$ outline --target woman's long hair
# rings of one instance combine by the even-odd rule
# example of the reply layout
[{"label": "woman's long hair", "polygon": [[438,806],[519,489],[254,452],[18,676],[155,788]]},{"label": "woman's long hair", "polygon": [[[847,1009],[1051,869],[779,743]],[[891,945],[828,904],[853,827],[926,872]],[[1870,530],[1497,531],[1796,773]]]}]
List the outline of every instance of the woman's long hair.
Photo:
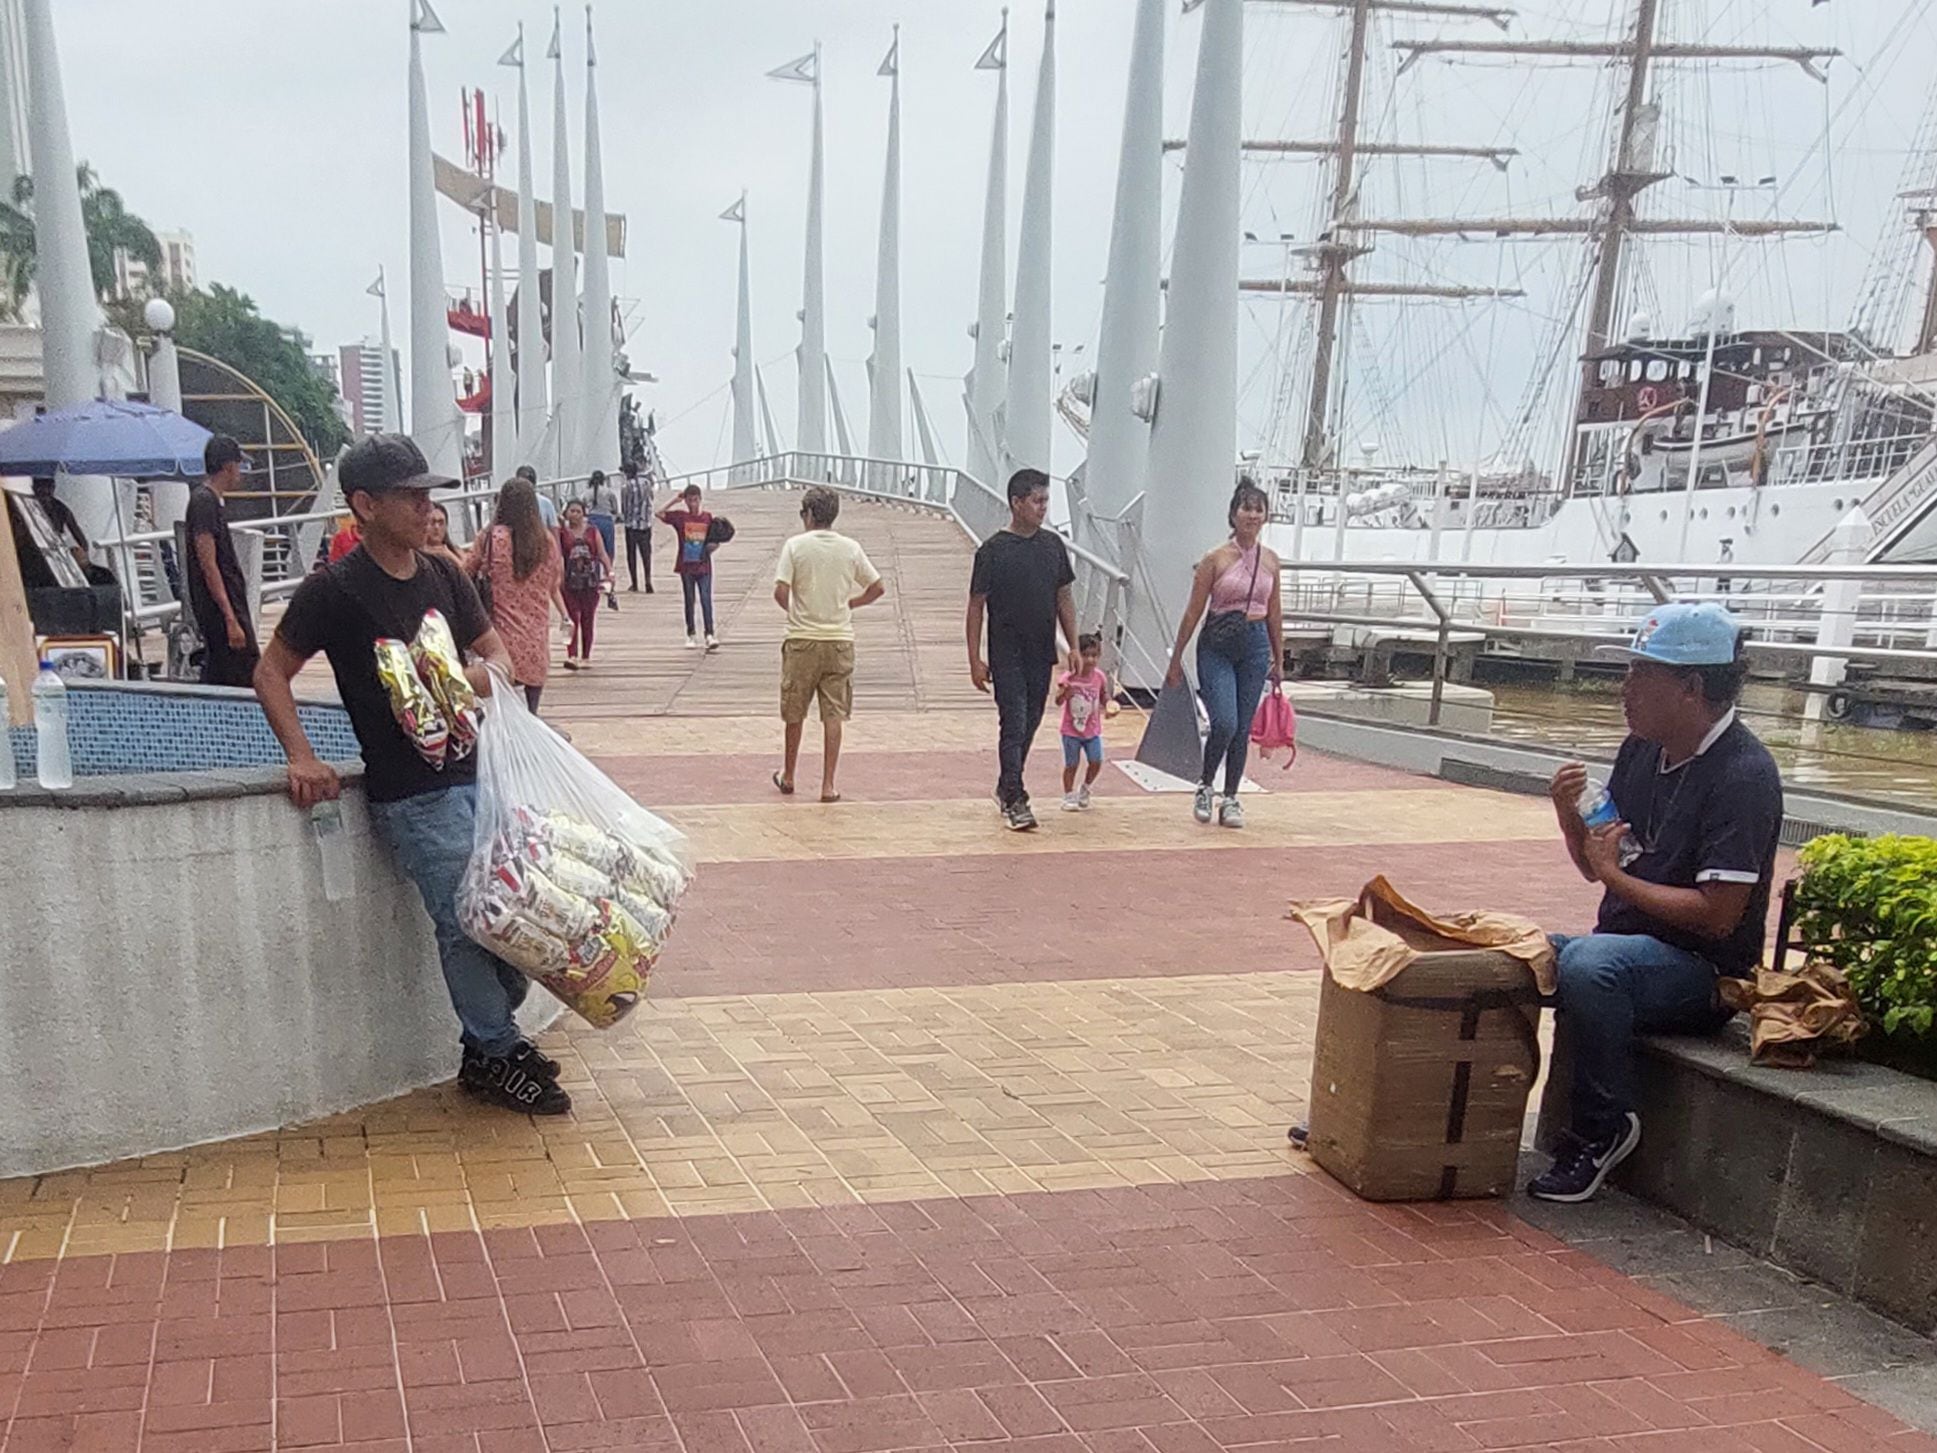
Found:
[{"label": "woman's long hair", "polygon": [[549,554],[551,538],[543,523],[535,488],[529,481],[515,477],[502,485],[494,516],[494,526],[501,525],[508,529],[511,537],[513,575],[518,580],[525,580],[543,565]]},{"label": "woman's long hair", "polygon": [[1228,523],[1234,534],[1236,527],[1236,517],[1241,507],[1249,503],[1255,503],[1266,512],[1268,522],[1270,506],[1269,496],[1249,475],[1241,476],[1232,496],[1227,513]]}]

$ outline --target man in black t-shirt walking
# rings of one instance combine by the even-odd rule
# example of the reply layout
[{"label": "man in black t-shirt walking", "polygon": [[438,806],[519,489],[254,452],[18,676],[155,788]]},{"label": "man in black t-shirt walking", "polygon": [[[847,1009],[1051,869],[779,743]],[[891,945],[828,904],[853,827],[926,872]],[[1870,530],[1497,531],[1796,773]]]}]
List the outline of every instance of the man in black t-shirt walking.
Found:
[{"label": "man in black t-shirt walking", "polygon": [[249,687],[260,655],[250,615],[246,583],[235,550],[223,499],[238,486],[247,469],[246,456],[234,437],[217,434],[205,445],[205,481],[193,489],[184,518],[190,559],[187,574],[189,604],[205,644],[200,680],[204,685]]},{"label": "man in black t-shirt walking", "polygon": [[301,809],[339,796],[336,769],[318,759],[297,714],[290,682],[318,650],[326,655],[361,748],[370,821],[404,873],[415,883],[432,920],[447,989],[462,1029],[460,1082],[467,1091],[503,1107],[539,1115],[569,1111],[570,1098],[557,1084],[558,1066],[522,1037],[512,1014],[528,990],[528,979],[465,935],[456,913],[456,892],[471,853],[476,805],[476,756],[428,761],[399,723],[377,668],[375,643],[383,638],[410,642],[432,608],[442,613],[467,663],[466,676],[482,697],[492,692],[488,664],[510,679],[510,658],[467,576],[448,560],[422,552],[432,517],[431,490],[457,483],[431,473],[420,449],[404,435],[369,436],[353,445],[337,467],[341,491],[360,528],[361,544],[299,585],[256,673],[255,686],[266,716],[288,756],[289,795]]},{"label": "man in black t-shirt walking", "polygon": [[1641,1139],[1633,1086],[1632,1041],[1637,1033],[1711,1033],[1730,1016],[1719,1000],[1717,977],[1751,977],[1762,955],[1784,805],[1777,764],[1735,711],[1747,669],[1738,623],[1719,605],[1676,603],[1655,608],[1629,648],[1614,648],[1630,662],[1622,699],[1630,731],[1606,786],[1614,809],[1592,825],[1582,816],[1589,779],[1583,764],[1567,763],[1554,776],[1550,791],[1569,854],[1582,875],[1606,889],[1593,934],[1556,938],[1560,1028],[1573,1052],[1571,1126],[1551,1168],[1529,1184],[1531,1196],[1559,1202],[1587,1201]]},{"label": "man in black t-shirt walking", "polygon": [[[1057,629],[1060,624],[1074,670],[1082,669],[1075,653],[1078,637],[1072,593],[1074,574],[1068,551],[1060,535],[1044,527],[1049,501],[1049,477],[1037,469],[1022,469],[1008,481],[1011,522],[979,547],[974,559],[966,621],[971,679],[978,690],[989,692],[992,682],[998,708],[1000,774],[996,796],[1008,828],[1028,831],[1037,825],[1022,778],[1028,751],[1043,714],[1057,655]],[[986,618],[988,657],[982,654]]]}]

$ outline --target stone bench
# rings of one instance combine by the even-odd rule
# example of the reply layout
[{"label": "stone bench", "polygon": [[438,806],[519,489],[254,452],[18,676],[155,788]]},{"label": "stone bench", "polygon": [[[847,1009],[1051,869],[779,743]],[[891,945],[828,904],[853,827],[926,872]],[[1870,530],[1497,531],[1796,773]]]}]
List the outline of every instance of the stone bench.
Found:
[{"label": "stone bench", "polygon": [[[1614,1177],[1620,1187],[1768,1260],[1845,1294],[1923,1333],[1937,1331],[1937,1083],[1848,1058],[1825,1060],[1809,1071],[1762,1068],[1749,1064],[1747,1020],[1739,1018],[1710,1038],[1652,1037],[1638,1044],[1638,1110],[1645,1128],[1641,1144]],[[1548,1147],[1566,1121],[1568,1056],[1563,1033],[1557,1037],[1537,1138]]]}]

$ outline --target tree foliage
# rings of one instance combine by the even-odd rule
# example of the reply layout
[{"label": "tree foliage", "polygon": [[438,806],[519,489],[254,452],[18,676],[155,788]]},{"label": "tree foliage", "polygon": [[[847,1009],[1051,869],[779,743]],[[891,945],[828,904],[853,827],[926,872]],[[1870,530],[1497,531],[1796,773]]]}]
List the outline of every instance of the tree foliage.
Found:
[{"label": "tree foliage", "polygon": [[206,290],[181,291],[169,297],[178,315],[174,333],[179,345],[213,356],[252,379],[288,413],[319,457],[327,461],[348,439],[348,432],[335,408],[336,391],[328,380],[318,375],[309,362],[310,341],[306,334],[263,317],[251,297],[218,283]]},{"label": "tree foliage", "polygon": [[[91,167],[83,162],[77,169],[92,284],[97,298],[108,299],[116,293],[116,254],[122,253],[148,266],[150,277],[159,277],[163,256],[157,236],[143,219],[129,211],[117,190],[103,186]],[[23,174],[15,179],[13,198],[0,204],[0,311],[14,319],[37,273],[38,261],[32,178]]]},{"label": "tree foliage", "polygon": [[1843,969],[1866,1015],[1893,1038],[1937,1044],[1937,839],[1890,835],[1865,840],[1833,833],[1811,841],[1799,853],[1804,872],[1797,887],[1795,933],[1811,955]]}]

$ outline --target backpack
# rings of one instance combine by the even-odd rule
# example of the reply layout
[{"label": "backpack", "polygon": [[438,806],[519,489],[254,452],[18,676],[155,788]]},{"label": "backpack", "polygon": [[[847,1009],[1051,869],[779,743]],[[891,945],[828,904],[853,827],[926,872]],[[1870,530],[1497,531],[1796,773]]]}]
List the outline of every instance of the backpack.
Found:
[{"label": "backpack", "polygon": [[602,574],[593,542],[593,536],[588,527],[587,533],[576,541],[571,541],[561,528],[560,543],[564,556],[564,571],[563,584],[565,589],[584,592],[596,591],[601,584]]},{"label": "backpack", "polygon": [[1292,701],[1280,689],[1272,689],[1262,697],[1251,727],[1251,741],[1266,758],[1275,750],[1287,749],[1284,765],[1287,770],[1297,759],[1297,715]]},{"label": "backpack", "polygon": [[731,521],[722,516],[715,516],[708,526],[706,543],[709,547],[728,543],[734,538],[736,531]]}]

